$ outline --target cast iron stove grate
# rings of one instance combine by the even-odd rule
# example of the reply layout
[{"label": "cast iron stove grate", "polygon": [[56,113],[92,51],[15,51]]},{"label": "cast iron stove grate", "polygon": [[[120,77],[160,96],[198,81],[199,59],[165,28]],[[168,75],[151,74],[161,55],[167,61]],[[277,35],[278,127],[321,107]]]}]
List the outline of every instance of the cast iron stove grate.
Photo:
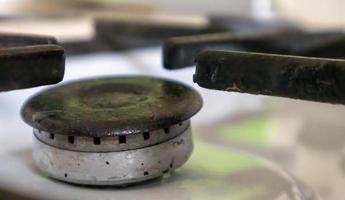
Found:
[{"label": "cast iron stove grate", "polygon": [[64,49],[57,43],[56,39],[49,37],[25,35],[0,34],[0,91],[7,91],[11,90],[29,88],[38,86],[54,84],[59,82],[63,79],[64,73],[65,60]]},{"label": "cast iron stove grate", "polygon": [[341,104],[345,104],[345,61],[340,58],[345,58],[345,34],[341,32],[316,32],[312,33],[298,32],[292,33],[274,33],[248,34],[225,33],[198,35],[172,38],[166,41],[163,49],[164,65],[167,69],[177,69],[189,66],[196,63],[196,72],[194,76],[194,81],[204,88],[236,92],[269,95],[332,103]]}]

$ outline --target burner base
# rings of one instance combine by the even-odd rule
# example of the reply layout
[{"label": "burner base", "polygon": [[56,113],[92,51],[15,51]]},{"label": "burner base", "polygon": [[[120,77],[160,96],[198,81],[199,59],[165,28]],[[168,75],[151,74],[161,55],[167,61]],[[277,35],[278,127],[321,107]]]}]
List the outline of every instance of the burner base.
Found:
[{"label": "burner base", "polygon": [[80,152],[61,149],[48,145],[42,142],[34,136],[34,141],[33,154],[34,160],[38,168],[53,178],[66,182],[85,185],[92,185],[107,186],[105,185],[122,186],[132,184],[152,179],[159,177],[166,173],[179,167],[187,161],[191,154],[193,149],[193,145],[191,131],[191,127],[176,137],[162,143],[143,148],[125,151],[109,152]]}]

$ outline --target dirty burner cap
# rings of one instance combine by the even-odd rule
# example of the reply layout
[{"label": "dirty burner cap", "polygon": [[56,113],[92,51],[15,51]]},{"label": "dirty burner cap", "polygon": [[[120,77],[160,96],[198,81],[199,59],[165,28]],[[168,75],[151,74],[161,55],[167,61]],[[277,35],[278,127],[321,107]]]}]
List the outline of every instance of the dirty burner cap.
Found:
[{"label": "dirty burner cap", "polygon": [[23,107],[22,114],[24,121],[34,128],[34,159],[38,168],[55,178],[63,181],[80,184],[95,185],[126,185],[158,177],[182,165],[190,156],[193,146],[190,127],[190,118],[199,111],[202,105],[202,99],[196,91],[180,83],[163,79],[139,76],[129,76],[86,80],[68,84],[45,91],[31,98]]}]

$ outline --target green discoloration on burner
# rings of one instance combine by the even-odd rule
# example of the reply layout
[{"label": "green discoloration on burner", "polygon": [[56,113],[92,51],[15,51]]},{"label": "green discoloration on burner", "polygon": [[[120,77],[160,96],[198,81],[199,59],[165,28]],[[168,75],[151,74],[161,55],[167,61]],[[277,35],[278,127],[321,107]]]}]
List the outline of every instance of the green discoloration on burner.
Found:
[{"label": "green discoloration on burner", "polygon": [[132,134],[144,131],[148,131],[168,127],[172,125],[188,119],[198,112],[202,105],[202,100],[198,93],[186,86],[172,81],[142,76],[134,77],[123,77],[105,78],[82,81],[68,84],[45,91],[30,99],[23,108],[22,113],[25,122],[37,129],[57,134],[98,137],[106,136]]},{"label": "green discoloration on burner", "polygon": [[281,55],[227,51],[205,51],[198,56],[196,73],[194,76],[194,81],[203,87],[211,89],[257,94],[286,97],[307,100],[340,104],[345,104],[345,60],[327,59]]}]

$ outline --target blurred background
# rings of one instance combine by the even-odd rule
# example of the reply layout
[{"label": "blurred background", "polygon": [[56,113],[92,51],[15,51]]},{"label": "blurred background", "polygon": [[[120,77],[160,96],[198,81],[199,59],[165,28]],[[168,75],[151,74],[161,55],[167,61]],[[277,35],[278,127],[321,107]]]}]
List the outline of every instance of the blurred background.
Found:
[{"label": "blurred background", "polygon": [[[190,85],[199,91],[204,99],[204,109],[193,119],[196,147],[191,161],[168,181],[156,181],[128,189],[100,188],[88,188],[69,185],[52,180],[39,173],[33,165],[31,157],[31,147],[32,129],[23,123],[19,114],[22,105],[30,96],[50,86],[4,92],[0,93],[0,199],[161,199],[162,195],[168,199],[215,199],[258,200],[319,199],[336,200],[344,198],[345,170],[345,126],[342,119],[345,113],[345,107],[341,106],[278,98],[229,93],[203,89],[193,83],[194,67],[170,71],[162,68],[162,44],[168,37],[230,31],[258,33],[279,29],[290,29],[308,31],[336,31],[342,33],[345,27],[345,0],[301,0],[297,1],[285,0],[193,0],[186,1],[174,0],[6,0],[0,0],[0,33],[11,33],[49,35],[56,37],[66,51],[66,71],[63,83],[83,78],[129,74],[142,74],[175,79]],[[169,32],[171,27],[179,31]]]}]

